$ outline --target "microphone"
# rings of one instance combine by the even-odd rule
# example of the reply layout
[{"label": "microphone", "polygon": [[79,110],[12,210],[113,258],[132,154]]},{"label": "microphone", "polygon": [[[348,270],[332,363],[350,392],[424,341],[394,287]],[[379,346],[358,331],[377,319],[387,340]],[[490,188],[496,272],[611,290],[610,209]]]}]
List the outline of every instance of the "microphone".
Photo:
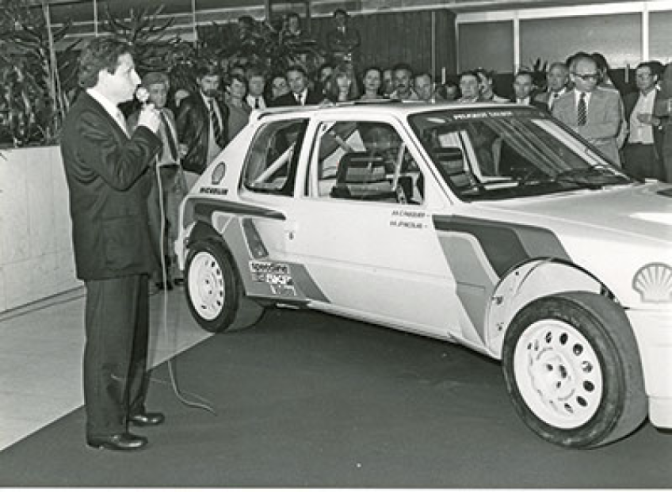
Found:
[{"label": "microphone", "polygon": [[148,103],[150,94],[149,93],[149,92],[145,87],[139,86],[136,91],[135,96],[137,100],[141,103],[143,109],[145,109]]}]

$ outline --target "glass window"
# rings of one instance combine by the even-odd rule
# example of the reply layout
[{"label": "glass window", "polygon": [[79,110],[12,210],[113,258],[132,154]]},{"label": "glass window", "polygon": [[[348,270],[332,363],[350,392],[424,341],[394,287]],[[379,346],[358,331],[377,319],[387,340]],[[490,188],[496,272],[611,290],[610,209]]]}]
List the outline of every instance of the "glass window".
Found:
[{"label": "glass window", "polygon": [[399,134],[391,125],[384,123],[346,121],[348,122],[326,122],[321,124],[317,132],[316,145],[312,160],[310,190],[312,196],[340,199],[383,202],[418,205],[423,202],[423,180],[418,166]]},{"label": "glass window", "polygon": [[557,192],[583,187],[590,188],[630,183],[629,178],[605,159],[591,146],[550,119],[532,110],[462,110],[424,113],[410,117],[411,126],[416,133],[443,179],[458,195],[467,200],[511,198]]},{"label": "glass window", "polygon": [[248,189],[257,192],[287,195],[292,195],[294,187],[297,164],[308,120],[302,119],[269,123],[259,130],[252,143],[248,152],[243,182],[243,186]]}]

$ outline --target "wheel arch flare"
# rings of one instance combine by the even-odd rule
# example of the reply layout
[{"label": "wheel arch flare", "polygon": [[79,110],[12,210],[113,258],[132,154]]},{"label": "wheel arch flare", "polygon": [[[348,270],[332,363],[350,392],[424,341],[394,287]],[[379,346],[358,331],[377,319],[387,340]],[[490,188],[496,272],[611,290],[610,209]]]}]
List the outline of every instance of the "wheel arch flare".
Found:
[{"label": "wheel arch flare", "polygon": [[590,292],[604,296],[617,301],[611,291],[591,273],[567,260],[552,257],[532,259],[516,266],[503,275],[494,288],[486,310],[484,332],[486,345],[490,355],[501,360],[503,344],[506,332],[515,315],[527,305],[537,299],[563,292],[574,291]]}]

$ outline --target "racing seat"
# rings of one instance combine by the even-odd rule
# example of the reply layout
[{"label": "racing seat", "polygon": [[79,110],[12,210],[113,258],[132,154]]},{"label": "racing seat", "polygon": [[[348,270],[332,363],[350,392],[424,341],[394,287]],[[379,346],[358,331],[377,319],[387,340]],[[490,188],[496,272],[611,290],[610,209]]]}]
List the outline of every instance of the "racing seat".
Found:
[{"label": "racing seat", "polygon": [[375,153],[359,152],[352,152],[344,154],[340,161],[336,177],[336,183],[331,192],[331,196],[335,198],[344,198],[358,200],[376,200],[385,201],[389,199],[396,199],[391,184],[386,175],[386,169],[383,156]]},{"label": "racing seat", "polygon": [[462,150],[458,147],[442,147],[432,149],[430,153],[436,163],[454,186],[459,190],[463,190],[468,189],[475,185],[475,180],[471,172],[465,166],[464,158]]}]

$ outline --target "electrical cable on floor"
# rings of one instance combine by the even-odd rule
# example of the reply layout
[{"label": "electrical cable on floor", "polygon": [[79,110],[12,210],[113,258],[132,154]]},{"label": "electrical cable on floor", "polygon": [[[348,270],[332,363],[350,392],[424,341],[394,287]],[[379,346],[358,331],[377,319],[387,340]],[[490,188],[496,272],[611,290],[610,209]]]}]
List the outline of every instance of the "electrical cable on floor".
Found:
[{"label": "electrical cable on floor", "polygon": [[[158,192],[161,224],[159,241],[160,245],[161,281],[163,286],[162,309],[163,320],[162,321],[162,327],[167,341],[168,339],[168,310],[167,267],[165,259],[165,254],[164,241],[166,217],[163,196],[163,188],[161,180],[161,173],[158,156],[156,159],[156,174],[158,186]],[[167,363],[170,379],[170,384],[174,393],[180,402],[186,406],[199,409],[204,410],[216,416],[217,412],[215,411],[211,402],[199,395],[187,392],[191,396],[200,401],[191,400],[186,398],[180,389],[175,369],[176,357],[170,357]],[[163,384],[168,384],[167,382],[153,378],[150,379]],[[175,353],[177,353],[177,343],[175,339]]]}]

